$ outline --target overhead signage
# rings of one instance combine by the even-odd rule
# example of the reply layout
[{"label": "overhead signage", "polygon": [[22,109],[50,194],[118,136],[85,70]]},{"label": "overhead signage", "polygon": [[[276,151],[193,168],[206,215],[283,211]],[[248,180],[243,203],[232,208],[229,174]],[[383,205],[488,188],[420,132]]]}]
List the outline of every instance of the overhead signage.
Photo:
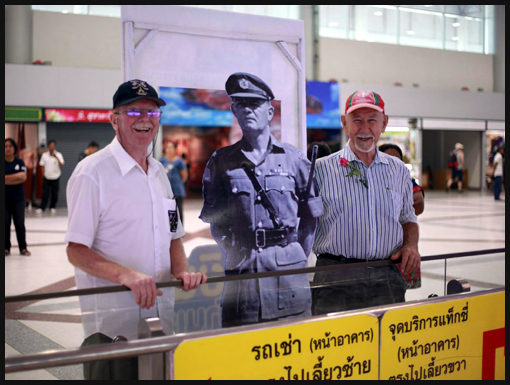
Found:
[{"label": "overhead signage", "polygon": [[42,120],[42,108],[9,107],[5,107],[5,121],[30,122],[38,122]]},{"label": "overhead signage", "polygon": [[63,109],[45,108],[45,118],[46,122],[67,122],[90,123],[110,123],[111,110],[89,109]]}]

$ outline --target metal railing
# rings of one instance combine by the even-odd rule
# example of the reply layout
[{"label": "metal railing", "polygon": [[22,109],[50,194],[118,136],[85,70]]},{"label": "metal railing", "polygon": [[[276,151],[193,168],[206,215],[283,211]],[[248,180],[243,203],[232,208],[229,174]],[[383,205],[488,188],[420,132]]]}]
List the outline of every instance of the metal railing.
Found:
[{"label": "metal railing", "polygon": [[[167,353],[173,350],[184,340],[193,339],[272,328],[276,326],[283,326],[292,325],[332,318],[331,314],[326,316],[316,316],[298,319],[268,323],[202,332],[189,333],[180,335],[156,337],[112,344],[74,348],[55,351],[48,351],[27,355],[5,358],[5,373],[9,373],[78,364],[87,362],[148,355],[160,353]],[[313,273],[321,271],[383,266],[399,263],[399,261],[385,260],[365,263],[298,269],[284,271],[228,276],[212,277],[208,279],[208,283],[216,283],[243,279],[249,279],[308,273]],[[40,300],[44,299],[125,291],[130,289],[123,286],[115,286],[104,288],[90,289],[5,297],[5,303]],[[422,304],[448,301],[457,297],[456,295],[445,297],[440,297],[351,311],[337,313],[332,317],[341,317],[360,314],[375,314],[383,312],[389,308],[415,306]],[[505,253],[505,248],[483,250],[422,257],[422,262],[474,256],[501,253]],[[462,296],[476,296],[482,294],[504,291],[504,287],[472,293],[463,293]],[[182,281],[158,283],[156,287],[177,287],[182,286]]]}]

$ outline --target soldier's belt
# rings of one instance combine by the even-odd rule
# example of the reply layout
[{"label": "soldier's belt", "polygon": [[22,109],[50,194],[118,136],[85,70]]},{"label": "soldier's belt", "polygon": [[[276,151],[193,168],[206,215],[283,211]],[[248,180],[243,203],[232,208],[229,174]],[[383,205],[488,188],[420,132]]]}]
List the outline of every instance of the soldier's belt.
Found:
[{"label": "soldier's belt", "polygon": [[297,233],[297,227],[292,228],[274,229],[257,229],[255,232],[255,247],[260,248],[275,246],[285,246],[293,242],[296,242],[298,238]]}]

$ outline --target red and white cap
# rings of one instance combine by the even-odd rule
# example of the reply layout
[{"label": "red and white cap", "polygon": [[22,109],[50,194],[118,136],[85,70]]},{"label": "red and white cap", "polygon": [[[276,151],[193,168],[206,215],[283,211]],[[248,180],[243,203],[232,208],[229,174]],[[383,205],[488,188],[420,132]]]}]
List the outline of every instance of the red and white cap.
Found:
[{"label": "red and white cap", "polygon": [[345,114],[348,114],[353,111],[357,109],[365,107],[374,109],[385,114],[384,108],[385,104],[383,100],[380,95],[372,91],[356,91],[347,99],[345,109]]}]

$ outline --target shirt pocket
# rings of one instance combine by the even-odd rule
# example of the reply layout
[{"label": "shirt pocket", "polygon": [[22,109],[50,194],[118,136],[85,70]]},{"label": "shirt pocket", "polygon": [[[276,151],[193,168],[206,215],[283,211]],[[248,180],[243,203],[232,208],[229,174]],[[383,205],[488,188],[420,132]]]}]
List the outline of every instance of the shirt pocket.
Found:
[{"label": "shirt pocket", "polygon": [[229,220],[233,230],[236,229],[251,227],[254,216],[254,207],[252,195],[253,187],[250,180],[246,178],[235,178],[229,180],[230,186],[228,205]]},{"label": "shirt pocket", "polygon": [[264,181],[265,185],[265,189],[278,214],[285,223],[286,226],[296,226],[297,222],[298,206],[298,198],[295,191],[296,187],[294,178],[287,176],[281,176],[277,175],[275,176],[266,176]]},{"label": "shirt pocket", "polygon": [[401,193],[391,190],[387,190],[389,193],[390,212],[391,212],[394,219],[399,220],[401,211],[402,211],[403,205],[403,196]]},{"label": "shirt pocket", "polygon": [[177,232],[178,225],[179,219],[179,215],[175,199],[169,199],[163,198],[162,200],[163,202],[164,214],[166,225],[165,225],[168,232],[173,234]]}]

